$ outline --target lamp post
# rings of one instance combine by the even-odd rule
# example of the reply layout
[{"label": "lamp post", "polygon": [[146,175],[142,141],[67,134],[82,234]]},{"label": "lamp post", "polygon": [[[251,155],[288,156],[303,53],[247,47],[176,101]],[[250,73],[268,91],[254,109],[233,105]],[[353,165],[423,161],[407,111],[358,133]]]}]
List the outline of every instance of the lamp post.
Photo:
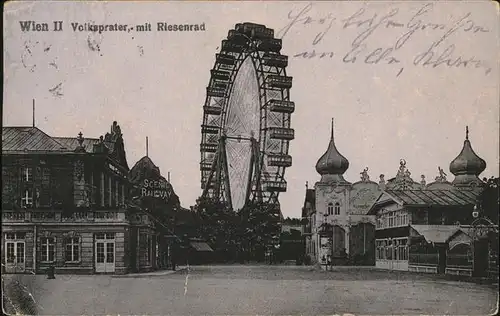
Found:
[{"label": "lamp post", "polygon": [[[332,237],[334,236],[328,236],[328,227],[329,223],[328,222],[328,218],[329,214],[328,213],[324,213],[326,214],[323,214],[324,218],[323,224],[323,228],[326,236],[327,236],[327,242],[329,242],[330,238],[330,237],[334,238]],[[330,245],[330,250],[325,259],[325,270],[329,271],[328,270],[329,267],[328,267],[331,263],[331,257],[333,253],[333,241]]]}]

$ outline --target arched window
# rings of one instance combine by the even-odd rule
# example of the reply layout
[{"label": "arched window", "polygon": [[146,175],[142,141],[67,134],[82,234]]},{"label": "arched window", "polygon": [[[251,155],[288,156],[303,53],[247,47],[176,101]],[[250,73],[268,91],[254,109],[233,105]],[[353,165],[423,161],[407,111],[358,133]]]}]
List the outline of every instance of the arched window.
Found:
[{"label": "arched window", "polygon": [[333,208],[333,203],[329,203],[327,207],[327,214],[329,215],[333,215],[334,207]]},{"label": "arched window", "polygon": [[333,214],[337,215],[340,215],[340,203],[338,202],[336,203],[335,204],[335,211],[334,209],[335,213]]}]

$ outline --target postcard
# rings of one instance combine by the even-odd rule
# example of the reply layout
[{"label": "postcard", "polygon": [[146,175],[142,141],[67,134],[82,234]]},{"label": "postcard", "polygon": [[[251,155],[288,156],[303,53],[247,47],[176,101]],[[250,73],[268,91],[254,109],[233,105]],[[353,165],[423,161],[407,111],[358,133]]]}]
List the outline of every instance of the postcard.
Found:
[{"label": "postcard", "polygon": [[324,315],[494,314],[498,306],[498,221],[499,129],[499,34],[498,3],[484,1],[62,1],[9,1],[4,6],[4,74],[2,133],[2,277],[3,309],[7,314],[58,315]]}]

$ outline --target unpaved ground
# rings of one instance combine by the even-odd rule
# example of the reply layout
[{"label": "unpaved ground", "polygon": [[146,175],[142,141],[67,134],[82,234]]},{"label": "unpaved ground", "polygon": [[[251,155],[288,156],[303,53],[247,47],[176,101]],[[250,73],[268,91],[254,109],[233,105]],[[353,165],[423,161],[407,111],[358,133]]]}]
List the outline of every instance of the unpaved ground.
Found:
[{"label": "unpaved ground", "polygon": [[112,314],[128,315],[132,314],[177,315],[299,315],[327,315],[348,313],[377,315],[412,314],[484,315],[493,313],[496,309],[498,291],[497,287],[463,282],[448,281],[432,276],[354,268],[342,269],[333,272],[315,271],[305,267],[254,266],[213,266],[209,267],[195,267],[169,275],[127,278],[117,278],[110,276],[69,276],[57,275],[55,280],[48,280],[42,275],[4,276],[4,286],[10,286],[11,299],[24,301],[24,314],[29,311],[44,315],[97,315]]}]

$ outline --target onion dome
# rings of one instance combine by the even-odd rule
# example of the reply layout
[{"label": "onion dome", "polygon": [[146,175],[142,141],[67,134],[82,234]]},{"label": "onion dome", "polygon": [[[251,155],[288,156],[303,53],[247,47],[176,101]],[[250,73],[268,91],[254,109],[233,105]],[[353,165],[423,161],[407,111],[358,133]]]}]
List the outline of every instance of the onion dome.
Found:
[{"label": "onion dome", "polygon": [[321,176],[321,182],[347,182],[343,177],[343,175],[349,166],[349,161],[341,154],[340,154],[335,145],[334,138],[334,129],[333,120],[332,118],[331,137],[327,151],[320,157],[316,165],[316,170]]},{"label": "onion dome", "polygon": [[477,177],[485,170],[486,166],[486,162],[476,154],[472,148],[471,144],[468,137],[469,131],[467,126],[466,129],[466,138],[461,152],[450,164],[449,171],[455,175],[455,178],[453,182],[454,185],[470,185],[479,184],[483,182]]}]

